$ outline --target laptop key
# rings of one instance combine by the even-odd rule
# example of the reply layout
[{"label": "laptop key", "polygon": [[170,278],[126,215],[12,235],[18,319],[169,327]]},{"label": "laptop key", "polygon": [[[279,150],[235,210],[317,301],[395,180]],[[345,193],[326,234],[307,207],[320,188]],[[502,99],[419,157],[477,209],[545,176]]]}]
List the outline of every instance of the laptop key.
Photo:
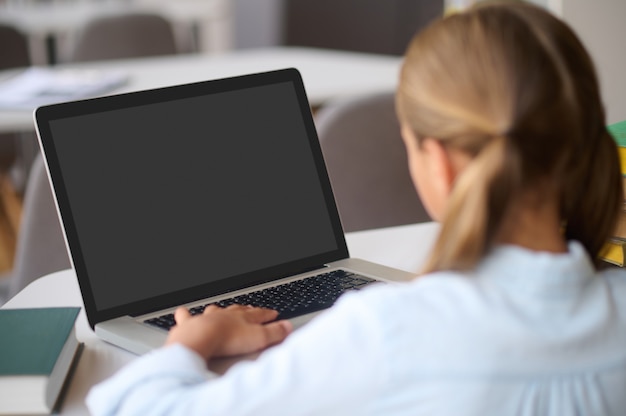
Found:
[{"label": "laptop key", "polygon": [[[322,310],[331,307],[341,295],[348,291],[359,290],[376,280],[341,270],[333,271],[280,285],[208,304],[190,308],[190,313],[193,315],[202,313],[208,305],[216,305],[220,307],[226,307],[233,304],[248,305],[273,309],[279,312],[277,320],[286,319]],[[160,317],[149,319],[143,322],[167,330],[176,324],[172,313]]]}]

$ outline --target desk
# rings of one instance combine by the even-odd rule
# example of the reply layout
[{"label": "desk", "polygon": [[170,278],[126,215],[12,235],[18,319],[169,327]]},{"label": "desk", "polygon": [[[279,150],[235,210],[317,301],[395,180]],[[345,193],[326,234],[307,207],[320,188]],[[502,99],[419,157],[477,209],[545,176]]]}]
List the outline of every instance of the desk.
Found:
[{"label": "desk", "polygon": [[[402,58],[390,56],[306,48],[275,47],[275,48],[252,49],[215,55],[198,54],[83,63],[57,66],[54,70],[71,69],[86,69],[124,71],[129,77],[129,83],[110,93],[122,93],[246,74],[290,67],[294,67],[300,70],[311,105],[318,106],[331,99],[348,96],[394,90],[396,86]],[[19,110],[0,110],[0,132],[15,131],[33,131],[32,111]],[[15,70],[0,71],[0,81],[17,73]]]},{"label": "desk", "polygon": [[[349,233],[346,237],[351,256],[410,271],[418,270],[422,265],[439,230],[438,223],[424,223],[411,225]],[[88,413],[83,401],[91,386],[107,378],[133,359],[135,355],[100,340],[90,328],[82,309],[76,325],[78,339],[86,344],[63,405],[62,415],[83,415]],[[3,306],[5,308],[16,308],[62,306],[84,306],[73,270],[66,270],[45,276],[33,282]]]}]

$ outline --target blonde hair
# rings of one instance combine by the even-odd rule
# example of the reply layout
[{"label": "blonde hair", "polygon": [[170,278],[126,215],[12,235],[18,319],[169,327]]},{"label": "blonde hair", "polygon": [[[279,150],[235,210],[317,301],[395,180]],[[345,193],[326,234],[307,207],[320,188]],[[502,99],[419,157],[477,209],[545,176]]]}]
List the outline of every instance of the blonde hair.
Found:
[{"label": "blonde hair", "polygon": [[568,26],[539,7],[520,2],[494,2],[479,5],[463,13],[451,15],[434,23],[413,39],[407,51],[397,94],[397,107],[400,120],[411,128],[418,140],[428,137],[437,139],[446,146],[453,146],[471,155],[473,160],[456,181],[442,223],[441,231],[425,271],[472,269],[489,250],[514,196],[525,190],[538,189],[556,194],[566,238],[580,241],[593,260],[613,230],[623,199],[617,149],[605,126],[605,116],[593,63],[579,40]]}]

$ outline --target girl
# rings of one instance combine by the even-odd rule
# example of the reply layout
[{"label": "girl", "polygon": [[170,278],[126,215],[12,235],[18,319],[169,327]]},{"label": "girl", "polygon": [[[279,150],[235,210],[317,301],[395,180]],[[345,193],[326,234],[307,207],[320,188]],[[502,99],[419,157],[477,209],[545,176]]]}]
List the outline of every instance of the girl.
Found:
[{"label": "girl", "polygon": [[[623,415],[626,410],[626,276],[621,269],[598,271],[594,260],[613,227],[623,199],[616,147],[607,131],[594,68],[581,43],[566,25],[536,6],[514,2],[486,4],[436,22],[414,39],[406,54],[397,94],[397,107],[412,177],[431,216],[442,223],[441,232],[423,276],[408,284],[382,285],[342,298],[337,305],[282,342],[292,330],[288,322],[263,323],[275,319],[276,312],[239,306],[224,309],[210,308],[201,316],[192,317],[182,308],[176,312],[177,325],[171,332],[165,347],[139,359],[111,379],[93,389],[87,400],[93,414],[332,415],[368,414],[447,415],[466,414],[487,415]],[[219,378],[206,376],[206,360],[212,357],[233,355],[259,350],[280,342],[253,362],[240,362]]]}]

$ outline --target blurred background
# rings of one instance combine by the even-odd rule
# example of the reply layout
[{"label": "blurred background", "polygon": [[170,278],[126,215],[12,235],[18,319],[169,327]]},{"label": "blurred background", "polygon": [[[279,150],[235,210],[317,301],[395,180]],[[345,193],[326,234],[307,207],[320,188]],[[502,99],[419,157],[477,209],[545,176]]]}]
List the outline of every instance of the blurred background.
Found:
[{"label": "blurred background", "polygon": [[0,21],[13,24],[29,36],[32,61],[35,65],[72,60],[71,51],[84,24],[95,17],[130,12],[147,12],[160,14],[172,24],[176,39],[177,52],[184,53],[195,52],[218,53],[236,49],[286,45],[303,45],[382,53],[401,54],[408,40],[416,30],[435,17],[441,15],[444,7],[443,0],[318,0],[179,0],[173,1],[159,0],[0,0]]},{"label": "blurred background", "polygon": [[[3,75],[22,67],[54,67],[72,63],[158,55],[206,54],[210,55],[231,54],[243,50],[287,46],[300,46],[394,56],[401,56],[412,36],[435,18],[471,5],[472,0],[38,0],[0,0],[0,83]],[[535,4],[545,7],[571,24],[593,55],[598,67],[610,123],[626,119],[626,80],[626,58],[621,43],[626,36],[626,25],[622,24],[626,13],[626,0],[531,0]],[[13,132],[4,130],[0,135],[0,303],[2,284],[8,282],[14,267],[24,203],[31,166],[39,152],[33,132],[17,131]],[[47,236],[39,235],[43,242]]]}]

